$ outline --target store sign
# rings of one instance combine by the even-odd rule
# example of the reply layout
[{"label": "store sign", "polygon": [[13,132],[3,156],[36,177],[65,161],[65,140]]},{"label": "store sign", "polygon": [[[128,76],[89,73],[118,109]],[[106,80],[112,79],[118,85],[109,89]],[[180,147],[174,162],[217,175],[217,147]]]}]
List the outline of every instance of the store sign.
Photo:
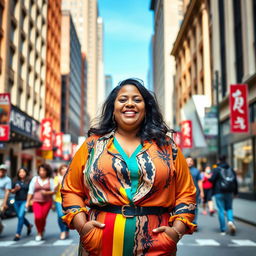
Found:
[{"label": "store sign", "polygon": [[249,131],[249,121],[248,108],[249,110],[248,101],[248,85],[246,84],[233,84],[235,85],[230,85],[229,106],[230,104],[230,122],[231,132],[234,133],[248,133]]},{"label": "store sign", "polygon": [[177,146],[181,148],[182,146],[182,141],[181,132],[177,132],[173,133],[173,139]]},{"label": "store sign", "polygon": [[59,132],[60,133],[56,133],[55,136],[55,147],[57,148],[54,155],[56,156],[54,157],[62,157],[63,149],[62,151],[63,145],[63,133]]},{"label": "store sign", "polygon": [[182,144],[182,148],[192,148],[193,144],[192,129],[192,121],[190,120],[186,120],[181,122],[181,130]]},{"label": "store sign", "polygon": [[10,124],[9,126],[11,108],[10,93],[0,93],[0,141],[8,141],[10,136]]},{"label": "store sign", "polygon": [[63,134],[63,155],[62,153],[63,160],[69,161],[71,157],[72,150],[71,135],[69,134]]},{"label": "store sign", "polygon": [[217,108],[215,107],[211,107],[209,108],[205,108],[204,126],[204,134],[207,138],[212,137],[214,137],[218,135],[218,125],[217,112]]},{"label": "store sign", "polygon": [[41,137],[42,145],[41,149],[44,150],[52,150],[53,146],[53,133],[52,120],[50,119],[43,119],[41,123]]}]

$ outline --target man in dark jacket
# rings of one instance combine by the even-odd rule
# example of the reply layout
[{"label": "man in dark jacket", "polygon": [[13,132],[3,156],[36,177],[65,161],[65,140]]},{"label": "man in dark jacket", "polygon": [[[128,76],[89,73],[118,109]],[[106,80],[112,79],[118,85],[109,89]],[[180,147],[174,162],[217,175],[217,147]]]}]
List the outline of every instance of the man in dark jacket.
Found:
[{"label": "man in dark jacket", "polygon": [[235,235],[236,231],[236,227],[234,223],[232,204],[233,200],[233,194],[238,194],[238,188],[237,183],[236,174],[232,168],[227,164],[226,160],[226,156],[220,156],[218,161],[217,168],[213,169],[213,173],[211,177],[209,177],[209,181],[213,182],[213,194],[215,195],[216,203],[218,210],[218,215],[220,227],[221,235],[226,235],[226,231],[225,210],[226,212],[226,216],[228,221],[227,224],[231,235]]}]

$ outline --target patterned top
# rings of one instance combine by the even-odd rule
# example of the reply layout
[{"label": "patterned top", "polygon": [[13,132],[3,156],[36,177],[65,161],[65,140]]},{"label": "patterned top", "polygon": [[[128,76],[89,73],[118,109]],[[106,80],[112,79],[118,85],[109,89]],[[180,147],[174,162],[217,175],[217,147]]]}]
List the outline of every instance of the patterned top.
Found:
[{"label": "patterned top", "polygon": [[[133,204],[144,207],[155,206],[168,207],[171,214],[139,216],[132,218],[126,218],[120,214],[101,212],[94,210],[90,210],[88,217],[91,220],[97,220],[106,224],[104,229],[94,228],[83,237],[85,249],[92,255],[169,255],[173,242],[165,232],[157,234],[152,233],[152,229],[161,226],[171,225],[176,218],[180,220],[187,225],[187,233],[192,233],[195,227],[192,223],[194,216],[196,190],[184,157],[179,149],[173,144],[161,148],[153,141],[150,142],[146,141],[141,149],[136,155],[139,176],[137,189],[134,192],[132,199]],[[70,165],[63,181],[63,186],[61,190],[63,202],[63,206],[65,210],[87,206],[97,205],[100,206],[109,204],[118,205],[126,205],[131,203],[127,191],[132,190],[132,174],[126,162],[113,143],[113,132],[104,136],[93,136],[89,137],[76,153]]]}]

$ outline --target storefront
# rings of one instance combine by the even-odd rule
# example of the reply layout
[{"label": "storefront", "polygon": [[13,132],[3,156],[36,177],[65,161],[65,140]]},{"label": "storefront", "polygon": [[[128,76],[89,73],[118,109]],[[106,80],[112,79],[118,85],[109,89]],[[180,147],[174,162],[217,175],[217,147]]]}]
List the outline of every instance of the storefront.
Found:
[{"label": "storefront", "polygon": [[37,152],[37,148],[41,148],[41,142],[39,138],[40,127],[40,123],[22,111],[18,108],[12,105],[11,107],[10,124],[10,137],[8,142],[1,143],[2,147],[0,150],[1,162],[6,163],[9,167],[9,174],[12,178],[16,175],[17,169],[21,167],[26,167],[30,171],[31,175],[35,173],[38,165],[42,160],[42,157]]}]

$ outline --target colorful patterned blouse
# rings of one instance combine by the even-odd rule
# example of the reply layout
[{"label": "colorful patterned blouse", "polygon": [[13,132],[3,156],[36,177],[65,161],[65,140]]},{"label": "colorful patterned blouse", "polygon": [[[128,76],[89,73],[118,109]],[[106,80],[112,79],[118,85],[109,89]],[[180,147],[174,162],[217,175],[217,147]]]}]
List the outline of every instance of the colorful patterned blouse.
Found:
[{"label": "colorful patterned blouse", "polygon": [[[166,207],[170,209],[170,213],[165,213],[161,215],[149,215],[126,218],[121,214],[110,213],[91,209],[88,213],[88,220],[96,220],[105,224],[104,229],[94,228],[83,237],[83,244],[86,250],[91,255],[103,256],[142,255],[150,256],[163,255],[172,255],[174,241],[164,232],[156,234],[151,231],[160,226],[171,225],[176,218],[187,225],[187,233],[192,233],[195,227],[192,223],[194,217],[195,199],[196,190],[184,157],[175,144],[160,148],[153,142],[146,142],[136,153],[136,158],[138,170],[137,188],[135,188],[130,167],[119,147],[113,141],[113,133],[101,137],[97,136],[90,136],[75,154],[64,179],[62,190],[63,206],[65,210],[69,211],[74,208],[89,207],[94,205],[101,206],[110,204],[115,205],[123,205],[132,204],[144,207]],[[71,229],[71,223],[72,219],[63,217]]]}]

